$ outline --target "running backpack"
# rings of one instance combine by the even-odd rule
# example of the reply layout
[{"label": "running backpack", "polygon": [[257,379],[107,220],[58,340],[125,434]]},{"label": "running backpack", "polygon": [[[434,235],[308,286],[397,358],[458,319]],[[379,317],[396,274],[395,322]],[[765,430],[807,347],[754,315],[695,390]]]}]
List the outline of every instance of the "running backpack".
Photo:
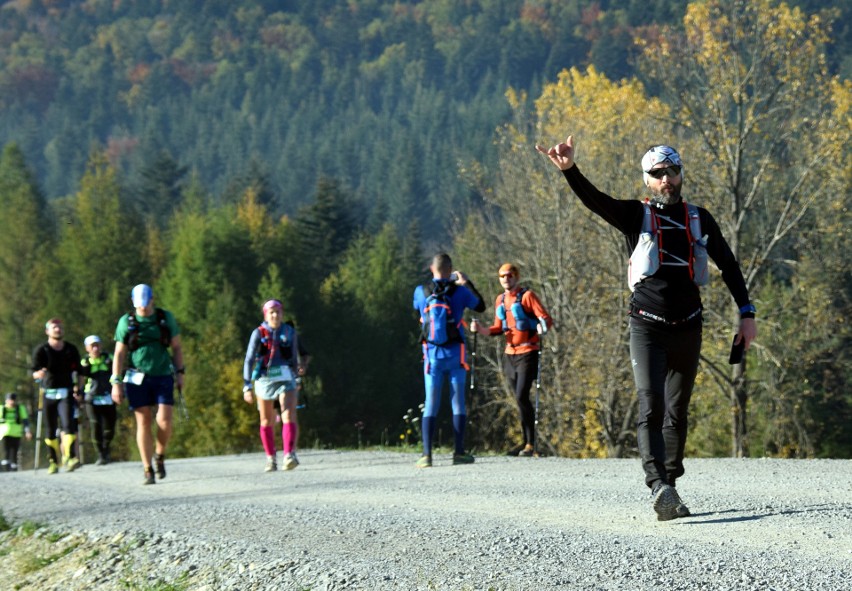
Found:
[{"label": "running backpack", "polygon": [[[273,354],[275,344],[272,338],[272,333],[262,324],[257,328],[261,337],[255,352],[255,367],[253,373],[253,379],[255,379],[260,375],[260,371],[265,370],[268,366]],[[293,325],[289,322],[283,322],[279,330],[278,341],[277,345],[281,355],[282,359],[292,362],[295,352],[296,334]]]},{"label": "running backpack", "polygon": [[[139,322],[134,312],[128,313],[128,332],[123,342],[127,345],[131,352],[136,350],[142,345],[139,342]],[[168,326],[165,310],[159,308],[155,308],[156,319],[160,330],[160,337],[159,342],[165,348],[170,347],[171,337],[171,332]]]},{"label": "running backpack", "polygon": [[450,299],[456,288],[455,283],[443,282],[433,282],[422,287],[424,294],[429,294],[426,298],[426,303],[421,320],[421,340],[434,345],[445,346],[458,342],[462,342],[461,329],[462,322],[454,319],[450,303]]},{"label": "running backpack", "polygon": [[[515,329],[519,331],[525,331],[531,333],[536,333],[536,323],[525,311],[522,304],[522,299],[527,290],[526,288],[521,288],[518,293],[515,301],[508,309],[515,321]],[[496,310],[496,316],[502,321],[502,329],[504,333],[509,331],[505,304],[505,293],[501,294],[499,303]]]},{"label": "running backpack", "polygon": [[[631,291],[635,291],[635,286],[644,279],[655,274],[661,265],[678,266],[687,266],[692,280],[699,286],[706,285],[709,281],[708,253],[706,248],[708,236],[702,236],[698,207],[684,201],[685,223],[682,224],[671,218],[658,215],[646,200],[644,204],[644,214],[642,227],[637,244],[630,257],[628,267],[628,284]],[[660,224],[660,218],[672,224],[669,228],[686,230],[689,249],[688,261],[683,259],[665,250],[662,245],[662,228]],[[669,260],[663,259],[665,254]]]}]

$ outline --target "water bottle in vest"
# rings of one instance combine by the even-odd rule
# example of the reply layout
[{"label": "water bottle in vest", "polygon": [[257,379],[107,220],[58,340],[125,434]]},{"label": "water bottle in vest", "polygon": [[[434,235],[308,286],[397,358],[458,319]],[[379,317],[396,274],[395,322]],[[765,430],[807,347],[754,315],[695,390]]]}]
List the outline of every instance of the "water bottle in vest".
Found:
[{"label": "water bottle in vest", "polygon": [[528,331],[533,330],[531,321],[524,311],[521,301],[522,293],[519,293],[517,299],[510,307],[511,313],[515,321],[515,328],[519,331]]}]

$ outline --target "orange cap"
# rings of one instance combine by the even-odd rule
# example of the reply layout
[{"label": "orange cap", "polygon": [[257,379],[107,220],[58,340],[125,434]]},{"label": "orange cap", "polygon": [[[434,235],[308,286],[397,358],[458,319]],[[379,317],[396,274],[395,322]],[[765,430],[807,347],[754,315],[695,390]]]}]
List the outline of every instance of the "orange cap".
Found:
[{"label": "orange cap", "polygon": [[509,263],[505,263],[498,269],[498,276],[501,276],[507,273],[513,274],[516,278],[519,277],[519,271],[517,267],[513,264]]}]

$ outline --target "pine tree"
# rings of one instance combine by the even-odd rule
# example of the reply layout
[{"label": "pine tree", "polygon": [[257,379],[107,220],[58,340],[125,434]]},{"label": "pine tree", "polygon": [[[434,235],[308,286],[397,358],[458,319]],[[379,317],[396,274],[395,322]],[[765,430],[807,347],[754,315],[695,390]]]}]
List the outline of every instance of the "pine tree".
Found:
[{"label": "pine tree", "polygon": [[5,212],[0,218],[0,328],[0,355],[11,361],[0,367],[0,381],[5,389],[29,391],[31,381],[29,368],[32,347],[44,337],[43,328],[46,317],[40,317],[49,313],[44,308],[45,294],[50,286],[48,283],[52,249],[50,228],[44,199],[17,144],[7,144],[0,156],[0,211]]}]

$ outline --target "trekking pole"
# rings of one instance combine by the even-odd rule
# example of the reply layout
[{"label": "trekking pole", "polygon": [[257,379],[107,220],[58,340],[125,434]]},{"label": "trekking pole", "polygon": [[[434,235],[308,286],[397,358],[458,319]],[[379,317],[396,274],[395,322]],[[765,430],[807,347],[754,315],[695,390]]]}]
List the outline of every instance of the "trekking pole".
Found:
[{"label": "trekking pole", "polygon": [[[476,354],[477,346],[477,341],[478,331],[474,331],[473,346],[471,352],[471,372],[470,389],[471,397],[474,393],[475,389],[475,378],[476,364],[477,352]],[[478,322],[474,317],[471,322]]]},{"label": "trekking pole", "polygon": [[307,408],[309,403],[308,399],[307,394],[304,389],[304,383],[301,377],[297,377],[295,381],[297,385],[296,391],[297,401],[296,410]]},{"label": "trekking pole", "polygon": [[[76,440],[74,444],[76,447],[76,454],[79,460],[79,465],[81,466],[85,464],[84,459],[84,453],[82,437],[82,430],[81,423],[82,419],[81,412],[81,404],[79,400],[72,395],[70,400],[73,402],[73,418],[76,424]],[[78,384],[78,375],[76,371],[72,373],[72,384]],[[78,396],[82,389],[78,387]],[[69,459],[71,450],[69,448]]]},{"label": "trekking pole", "polygon": [[85,464],[84,457],[84,447],[82,437],[82,426],[81,428],[82,415],[80,405],[75,399],[76,428],[77,434],[76,444],[77,448],[77,453],[81,466]]},{"label": "trekking pole", "polygon": [[180,416],[181,416],[183,420],[188,421],[189,419],[189,415],[182,392],[182,386],[178,384],[178,399]]},{"label": "trekking pole", "polygon": [[534,413],[533,456],[537,458],[539,454],[538,447],[538,440],[539,436],[538,432],[539,420],[539,409],[540,397],[541,375],[542,354],[543,346],[543,334],[541,334],[539,344],[536,380],[536,389]]},{"label": "trekking pole", "polygon": [[36,380],[38,387],[38,401],[37,418],[36,437],[35,446],[34,467],[34,471],[37,471],[39,466],[39,459],[43,414],[43,400],[44,392],[40,380]]}]

